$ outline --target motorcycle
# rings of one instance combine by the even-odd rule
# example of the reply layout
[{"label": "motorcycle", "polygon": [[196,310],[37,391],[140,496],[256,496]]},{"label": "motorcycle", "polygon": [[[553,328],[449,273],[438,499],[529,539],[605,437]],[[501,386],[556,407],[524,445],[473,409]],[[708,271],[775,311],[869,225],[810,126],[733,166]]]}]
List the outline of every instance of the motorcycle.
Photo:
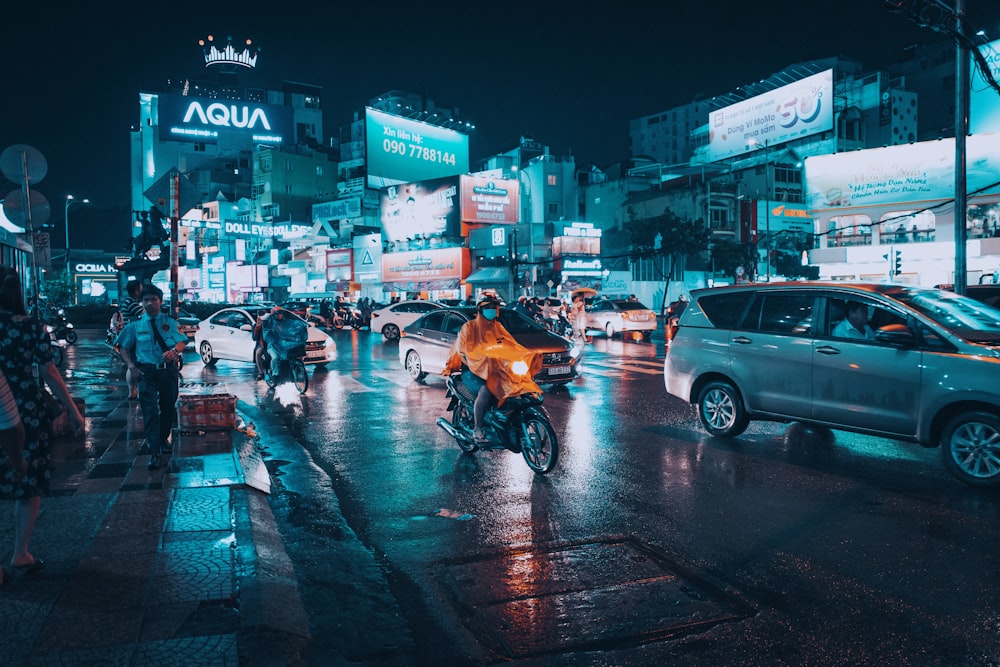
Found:
[{"label": "motorcycle", "polygon": [[64,309],[60,308],[51,314],[47,321],[49,325],[53,328],[53,334],[57,339],[64,340],[70,345],[77,341],[78,335],[72,323],[68,319]]},{"label": "motorcycle", "polygon": [[[542,406],[542,393],[528,393],[508,397],[499,408],[495,399],[484,416],[483,431],[487,438],[487,443],[477,442],[473,435],[474,425],[473,406],[476,396],[463,384],[460,371],[446,376],[448,408],[452,418],[439,417],[436,423],[457,441],[458,446],[466,453],[472,453],[478,449],[491,450],[505,449],[522,455],[528,466],[537,474],[547,474],[557,464],[559,447],[556,433],[546,412]],[[510,364],[512,373],[523,375],[529,372],[525,361],[515,361]]]},{"label": "motorcycle", "polygon": [[65,361],[65,349],[69,344],[66,340],[56,337],[55,327],[50,324],[44,324],[45,328],[49,336],[50,347],[52,354],[53,362],[57,367],[61,367]]}]

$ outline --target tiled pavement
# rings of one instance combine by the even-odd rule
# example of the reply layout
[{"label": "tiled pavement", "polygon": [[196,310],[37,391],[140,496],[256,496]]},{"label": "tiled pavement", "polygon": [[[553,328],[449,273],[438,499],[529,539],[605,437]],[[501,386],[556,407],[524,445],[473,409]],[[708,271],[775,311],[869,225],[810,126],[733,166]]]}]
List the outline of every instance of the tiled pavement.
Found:
[{"label": "tiled pavement", "polygon": [[[85,401],[88,432],[84,439],[59,439],[53,448],[56,468],[51,495],[43,499],[30,550],[47,562],[43,572],[21,576],[9,575],[0,590],[0,664],[5,665],[212,665],[295,664],[308,638],[308,622],[299,599],[294,576],[265,496],[269,484],[255,436],[237,430],[196,434],[174,434],[175,447],[166,467],[148,472],[138,402],[126,400],[123,383],[106,373],[67,373],[72,394]],[[0,503],[0,562],[8,563],[13,539],[12,503]]]}]

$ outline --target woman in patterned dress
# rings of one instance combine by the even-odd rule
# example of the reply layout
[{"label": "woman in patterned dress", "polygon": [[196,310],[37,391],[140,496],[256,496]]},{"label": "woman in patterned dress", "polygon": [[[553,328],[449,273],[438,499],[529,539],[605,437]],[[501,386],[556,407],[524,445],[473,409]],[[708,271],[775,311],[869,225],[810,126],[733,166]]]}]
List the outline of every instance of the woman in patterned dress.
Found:
[{"label": "woman in patterned dress", "polygon": [[44,381],[51,389],[53,394],[66,410],[71,422],[78,431],[84,429],[84,421],[59,372],[53,364],[48,333],[39,320],[26,314],[20,280],[16,271],[11,267],[0,265],[0,366],[4,371],[24,428],[23,455],[27,465],[23,473],[5,455],[0,462],[0,498],[14,500],[15,543],[9,565],[10,571],[28,573],[38,570],[44,563],[29,552],[29,542],[39,511],[41,494],[47,493],[51,474],[49,441],[51,430],[51,418],[46,414],[41,394],[40,382]]}]

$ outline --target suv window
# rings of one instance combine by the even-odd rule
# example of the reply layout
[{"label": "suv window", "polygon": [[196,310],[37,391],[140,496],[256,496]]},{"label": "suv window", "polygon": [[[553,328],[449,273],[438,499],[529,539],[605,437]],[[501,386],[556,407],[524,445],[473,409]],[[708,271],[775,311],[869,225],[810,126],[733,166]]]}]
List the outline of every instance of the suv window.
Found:
[{"label": "suv window", "polygon": [[815,297],[809,294],[797,294],[759,293],[744,318],[744,328],[765,332],[801,335],[809,335],[812,330],[813,312]]},{"label": "suv window", "polygon": [[698,303],[708,319],[715,327],[722,329],[730,329],[735,328],[753,295],[751,291],[736,292],[719,294],[708,294],[698,298]]}]

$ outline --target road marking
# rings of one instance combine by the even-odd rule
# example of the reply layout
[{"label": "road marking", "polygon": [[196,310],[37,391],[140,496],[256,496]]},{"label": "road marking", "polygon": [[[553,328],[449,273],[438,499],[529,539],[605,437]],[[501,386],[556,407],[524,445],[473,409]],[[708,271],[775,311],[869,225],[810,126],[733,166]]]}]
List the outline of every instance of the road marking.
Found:
[{"label": "road marking", "polygon": [[[662,375],[663,371],[662,364],[653,364],[646,362],[632,361],[634,362],[611,362],[589,359],[584,362],[587,372],[591,372],[595,374],[603,374],[596,371],[593,367],[598,366],[623,372],[633,372],[654,375]],[[649,364],[644,366],[638,364]]]}]

